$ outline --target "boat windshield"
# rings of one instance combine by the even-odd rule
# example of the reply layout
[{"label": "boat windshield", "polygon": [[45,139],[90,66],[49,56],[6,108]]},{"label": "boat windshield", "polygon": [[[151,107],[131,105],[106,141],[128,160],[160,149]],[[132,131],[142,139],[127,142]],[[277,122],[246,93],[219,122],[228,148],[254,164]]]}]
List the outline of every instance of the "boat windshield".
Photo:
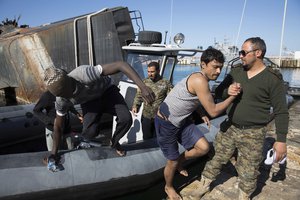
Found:
[{"label": "boat windshield", "polygon": [[[171,82],[172,78],[172,72],[175,65],[176,59],[176,57],[167,56],[161,55],[157,55],[153,54],[153,55],[137,53],[128,53],[127,56],[127,62],[132,66],[142,79],[144,79],[148,77],[147,71],[147,67],[150,62],[158,62],[160,65],[160,73],[164,79],[170,80]],[[125,75],[121,80],[129,81],[128,80],[128,79]]]}]

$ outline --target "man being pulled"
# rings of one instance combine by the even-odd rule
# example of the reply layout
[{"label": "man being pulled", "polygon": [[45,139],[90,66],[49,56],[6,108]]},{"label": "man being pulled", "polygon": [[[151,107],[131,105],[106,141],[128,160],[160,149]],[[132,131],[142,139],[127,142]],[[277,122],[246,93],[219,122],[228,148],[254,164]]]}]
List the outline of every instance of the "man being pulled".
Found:
[{"label": "man being pulled", "polygon": [[[182,198],[177,192],[173,185],[173,181],[176,170],[180,172],[183,170],[182,165],[187,160],[205,155],[209,150],[209,146],[208,142],[205,138],[203,132],[199,130],[190,118],[191,114],[203,106],[203,107],[211,117],[215,117],[221,114],[227,108],[240,92],[240,88],[235,84],[231,85],[232,91],[229,97],[222,102],[216,104],[211,93],[209,85],[209,80],[216,80],[220,74],[224,61],[224,56],[222,52],[216,49],[210,48],[202,52],[201,61],[201,71],[193,73],[183,79],[178,83],[175,86],[167,96],[160,106],[155,119],[155,125],[158,143],[167,161],[164,171],[165,182],[165,190],[170,200],[181,200]],[[180,154],[179,150],[179,143],[187,150],[181,153]],[[202,118],[204,122],[208,122],[208,119]]]}]

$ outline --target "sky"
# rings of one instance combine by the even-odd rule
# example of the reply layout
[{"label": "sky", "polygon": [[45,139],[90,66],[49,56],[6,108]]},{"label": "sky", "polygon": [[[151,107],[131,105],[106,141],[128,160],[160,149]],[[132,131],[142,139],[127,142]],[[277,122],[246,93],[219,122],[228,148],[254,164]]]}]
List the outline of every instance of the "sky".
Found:
[{"label": "sky", "polygon": [[260,37],[265,40],[267,47],[267,56],[280,56],[281,37],[283,46],[282,55],[291,52],[300,51],[300,0],[287,0],[287,6],[284,25],[284,33],[282,36],[283,18],[284,14],[285,0],[184,0],[186,1],[178,0],[0,0],[0,22],[6,19],[17,19],[20,15],[19,25],[26,24],[32,27],[98,11],[104,8],[110,8],[118,6],[128,7],[129,10],[139,10],[142,14],[145,30],[160,31],[165,39],[165,32],[168,31],[167,36],[167,43],[173,40],[174,35],[179,32],[185,34],[185,42],[181,47],[194,48],[201,46],[205,49],[209,46],[213,46],[216,41],[222,43],[226,42],[240,48],[243,42],[250,37]]}]

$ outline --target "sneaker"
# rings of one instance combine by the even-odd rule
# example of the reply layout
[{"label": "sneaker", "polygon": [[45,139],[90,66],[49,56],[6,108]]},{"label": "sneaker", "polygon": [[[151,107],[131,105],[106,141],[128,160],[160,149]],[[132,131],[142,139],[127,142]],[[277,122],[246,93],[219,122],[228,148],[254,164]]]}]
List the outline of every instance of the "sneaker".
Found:
[{"label": "sneaker", "polygon": [[91,148],[91,145],[87,142],[81,141],[83,142],[80,142],[76,149],[86,149]]}]

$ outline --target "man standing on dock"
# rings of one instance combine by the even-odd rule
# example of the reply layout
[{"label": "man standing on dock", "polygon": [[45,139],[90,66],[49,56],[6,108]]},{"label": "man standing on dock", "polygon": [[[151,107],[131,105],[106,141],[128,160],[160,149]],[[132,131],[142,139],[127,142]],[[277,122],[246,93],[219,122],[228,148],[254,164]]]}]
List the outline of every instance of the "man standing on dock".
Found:
[{"label": "man standing on dock", "polygon": [[248,200],[256,188],[259,166],[263,158],[263,147],[267,129],[266,126],[270,121],[270,109],[272,108],[275,120],[277,139],[273,146],[276,155],[275,162],[278,162],[285,158],[287,152],[286,139],[288,128],[289,116],[284,85],[282,77],[264,64],[263,59],[266,52],[266,46],[264,40],[258,37],[246,39],[242,46],[242,49],[239,53],[243,66],[232,68],[230,73],[219,86],[216,90],[216,96],[226,98],[232,89],[227,87],[234,82],[240,82],[242,91],[238,97],[228,109],[228,120],[221,125],[221,130],[217,135],[214,143],[215,151],[215,156],[207,163],[202,175],[201,181],[191,183],[196,185],[198,188],[195,194],[201,197],[210,191],[210,184],[220,172],[222,165],[227,163],[232,156],[237,147],[238,153],[237,161],[235,166],[238,173],[239,181],[239,200]]},{"label": "man standing on dock", "polygon": [[[164,176],[166,183],[165,190],[170,200],[177,200],[182,199],[173,186],[173,180],[176,170],[183,172],[182,165],[184,161],[205,155],[209,150],[209,145],[203,134],[190,119],[191,114],[202,106],[211,117],[216,117],[225,111],[239,93],[240,89],[236,84],[232,84],[231,96],[222,102],[215,105],[215,103],[210,90],[209,83],[210,80],[216,80],[220,74],[224,63],[224,56],[221,51],[212,48],[208,48],[202,53],[201,60],[201,71],[191,74],[176,84],[176,85],[167,96],[158,109],[157,115],[155,118],[155,125],[158,143],[167,161],[164,171]],[[187,150],[180,154],[178,144],[179,143]],[[188,175],[186,171],[184,175]]]}]

